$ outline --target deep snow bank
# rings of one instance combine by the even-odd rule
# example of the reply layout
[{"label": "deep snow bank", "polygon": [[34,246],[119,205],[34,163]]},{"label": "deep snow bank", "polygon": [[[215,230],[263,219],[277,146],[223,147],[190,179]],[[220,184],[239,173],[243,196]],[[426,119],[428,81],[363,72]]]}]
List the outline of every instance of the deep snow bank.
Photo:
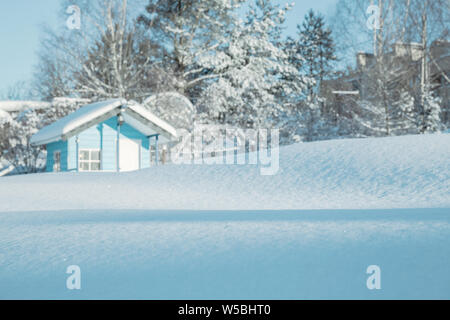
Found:
[{"label": "deep snow bank", "polygon": [[275,176],[262,176],[258,167],[253,165],[166,165],[132,173],[44,174],[0,178],[0,212],[22,211],[90,209],[143,209],[147,210],[162,209],[221,210],[298,209],[366,209],[395,208],[450,208],[450,135],[446,134],[353,140],[339,140],[292,145],[280,149],[280,169]]},{"label": "deep snow bank", "polygon": [[[331,141],[290,146],[280,150],[280,170],[276,176],[261,176],[259,168],[252,166],[166,166],[128,174],[45,174],[0,178],[0,299],[381,299],[449,299],[450,193],[450,134],[381,139]],[[81,271],[82,290],[68,290],[66,269],[71,265],[78,265]],[[366,268],[374,264],[381,268],[381,290],[368,290]],[[332,210],[281,210],[290,209],[323,208]],[[170,211],[157,209],[193,209]],[[351,207],[358,210],[337,210]],[[277,209],[271,212],[258,209]]]},{"label": "deep snow bank", "polygon": [[[449,264],[450,226],[447,209],[407,209],[403,210],[359,210],[249,212],[145,211],[122,210],[90,211],[25,212],[0,215],[0,299],[449,299]],[[367,266],[376,264],[381,268],[381,290],[367,290]],[[67,269],[71,264],[81,267],[81,290],[66,289]]]}]

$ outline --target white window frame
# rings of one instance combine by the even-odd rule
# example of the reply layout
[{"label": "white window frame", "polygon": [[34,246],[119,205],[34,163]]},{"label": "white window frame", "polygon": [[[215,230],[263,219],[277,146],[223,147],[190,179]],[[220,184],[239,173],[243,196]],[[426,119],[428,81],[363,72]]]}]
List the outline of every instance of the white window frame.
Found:
[{"label": "white window frame", "polygon": [[[61,154],[61,150],[57,150],[53,151],[53,172],[61,172],[61,161],[62,163]],[[58,154],[59,154],[59,159],[55,156]],[[58,161],[57,163],[57,159]]]},{"label": "white window frame", "polygon": [[[78,170],[81,172],[100,172],[102,168],[102,154],[101,149],[83,148],[84,149],[79,149],[78,154]],[[81,157],[81,153],[84,152],[89,152],[89,159],[87,160],[82,160]],[[92,160],[92,152],[98,152],[99,154],[99,160]],[[91,167],[92,163],[98,163],[100,169],[98,170],[92,170]],[[89,165],[89,170],[83,170],[82,165],[82,163],[88,163]]]}]

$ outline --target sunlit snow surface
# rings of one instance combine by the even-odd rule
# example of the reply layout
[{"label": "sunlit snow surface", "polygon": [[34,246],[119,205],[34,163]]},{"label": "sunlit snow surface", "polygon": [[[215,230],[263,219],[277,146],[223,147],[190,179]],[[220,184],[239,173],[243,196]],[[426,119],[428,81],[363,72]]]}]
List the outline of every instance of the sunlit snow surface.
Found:
[{"label": "sunlit snow surface", "polygon": [[[262,299],[367,298],[382,299],[401,298],[450,299],[450,134],[379,139],[330,141],[290,146],[280,150],[280,170],[276,176],[261,176],[257,166],[165,166],[128,174],[47,174],[0,178],[0,299],[18,298],[85,299],[101,298],[148,299]],[[79,265],[82,273],[82,290],[73,292],[66,288],[66,268],[70,265]],[[370,264],[381,267],[381,290],[368,290],[366,269]]]}]

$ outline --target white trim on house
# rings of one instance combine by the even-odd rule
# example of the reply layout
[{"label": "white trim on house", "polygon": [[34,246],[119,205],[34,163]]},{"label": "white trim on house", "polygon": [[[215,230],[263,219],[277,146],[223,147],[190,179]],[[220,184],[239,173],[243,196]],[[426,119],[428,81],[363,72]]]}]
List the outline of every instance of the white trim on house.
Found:
[{"label": "white trim on house", "polygon": [[[78,152],[79,169],[77,170],[80,172],[101,172],[102,170],[102,154],[101,149],[91,148],[80,148]],[[83,152],[88,152],[89,154],[89,160],[81,159],[81,153]],[[92,170],[91,168],[91,164],[93,163],[98,163],[100,169],[96,170]],[[99,160],[93,160],[92,157],[92,153],[94,152],[98,152],[99,156]],[[89,168],[88,170],[84,170],[82,167],[82,163],[87,163]]]},{"label": "white trim on house", "polygon": [[[125,122],[131,117],[133,117],[133,112],[141,116],[149,122],[155,126],[148,126],[156,128],[147,128],[146,130],[147,132],[144,131],[142,132],[148,136],[160,133],[161,129],[165,132],[167,136],[177,137],[177,130],[166,122],[155,115],[146,108],[141,105],[134,102],[130,102],[124,112]],[[141,123],[141,125],[147,125],[142,123]],[[140,120],[136,119],[138,122]]]}]

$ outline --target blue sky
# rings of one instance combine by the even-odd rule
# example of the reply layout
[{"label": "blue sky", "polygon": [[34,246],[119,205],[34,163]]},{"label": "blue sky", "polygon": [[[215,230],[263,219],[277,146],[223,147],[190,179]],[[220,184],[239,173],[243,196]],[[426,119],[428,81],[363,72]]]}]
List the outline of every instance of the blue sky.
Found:
[{"label": "blue sky", "polygon": [[43,24],[55,25],[57,20],[57,16],[59,5],[59,0],[0,0],[0,95],[11,85],[18,81],[31,79],[33,67],[37,62],[37,57],[36,52],[39,47],[39,41]]},{"label": "blue sky", "polygon": [[[32,78],[33,68],[37,63],[37,52],[43,24],[54,26],[57,24],[60,0],[0,0],[0,97],[10,86],[19,81],[28,81]],[[326,16],[333,14],[337,0],[276,0],[280,4],[295,2],[294,9],[288,14],[287,29],[287,33],[295,33],[295,26],[302,21],[304,16],[310,8],[319,11]]]}]

